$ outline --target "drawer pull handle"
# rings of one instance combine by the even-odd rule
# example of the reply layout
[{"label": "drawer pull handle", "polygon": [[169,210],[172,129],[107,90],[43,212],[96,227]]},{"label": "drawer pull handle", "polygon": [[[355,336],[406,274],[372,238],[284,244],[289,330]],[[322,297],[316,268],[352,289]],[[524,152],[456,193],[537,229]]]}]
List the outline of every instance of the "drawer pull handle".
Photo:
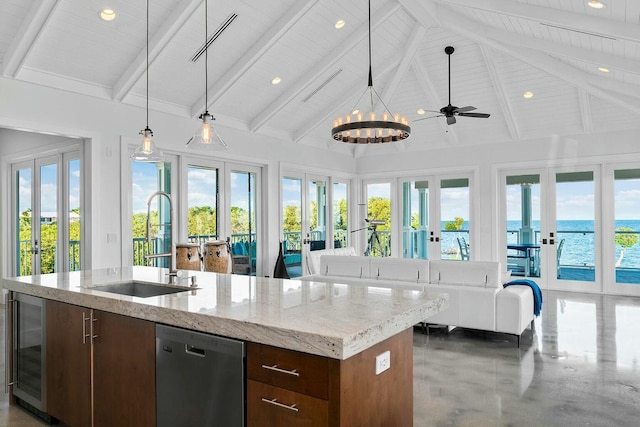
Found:
[{"label": "drawer pull handle", "polygon": [[299,377],[300,375],[295,369],[293,370],[288,370],[282,369],[277,367],[277,365],[270,366],[262,364],[262,368],[282,373]]},{"label": "drawer pull handle", "polygon": [[299,410],[296,406],[296,404],[288,405],[277,402],[277,399],[270,399],[262,398],[261,400],[266,403],[267,403],[283,408],[298,412]]}]

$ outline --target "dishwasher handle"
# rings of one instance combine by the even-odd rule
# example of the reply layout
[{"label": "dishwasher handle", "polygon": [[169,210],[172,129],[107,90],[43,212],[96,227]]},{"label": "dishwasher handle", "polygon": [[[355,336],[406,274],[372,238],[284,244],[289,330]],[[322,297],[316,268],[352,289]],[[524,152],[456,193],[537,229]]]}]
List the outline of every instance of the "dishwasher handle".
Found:
[{"label": "dishwasher handle", "polygon": [[206,350],[192,346],[188,344],[185,344],[185,353],[193,356],[202,357],[204,358],[206,355]]}]

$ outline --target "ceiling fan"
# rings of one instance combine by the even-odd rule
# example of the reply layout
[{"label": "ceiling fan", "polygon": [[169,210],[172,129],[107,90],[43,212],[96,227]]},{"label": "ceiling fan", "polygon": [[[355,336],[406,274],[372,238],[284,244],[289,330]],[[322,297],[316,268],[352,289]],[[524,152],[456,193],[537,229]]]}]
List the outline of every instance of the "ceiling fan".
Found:
[{"label": "ceiling fan", "polygon": [[477,108],[472,106],[458,107],[451,105],[451,56],[455,49],[451,46],[447,46],[444,50],[448,57],[448,62],[449,66],[448,69],[449,83],[448,87],[449,91],[449,102],[447,106],[443,107],[438,111],[430,111],[432,112],[440,114],[415,120],[413,122],[435,117],[439,117],[443,116],[446,117],[447,123],[449,125],[456,123],[456,116],[465,117],[486,118],[490,117],[490,114],[484,113],[470,113]]}]

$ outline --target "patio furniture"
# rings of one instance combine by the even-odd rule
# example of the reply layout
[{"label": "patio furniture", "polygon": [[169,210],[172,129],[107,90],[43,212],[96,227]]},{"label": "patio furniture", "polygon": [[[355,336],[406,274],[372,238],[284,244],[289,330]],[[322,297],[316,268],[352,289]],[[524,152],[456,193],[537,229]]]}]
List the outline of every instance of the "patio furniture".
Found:
[{"label": "patio furniture", "polygon": [[533,276],[537,274],[538,256],[540,245],[532,243],[517,243],[512,244],[507,244],[507,249],[518,252],[515,254],[507,255],[507,269],[512,271],[513,275]]},{"label": "patio furniture", "polygon": [[468,261],[470,258],[469,250],[469,246],[464,237],[458,237],[457,239],[460,250],[460,252],[461,260],[465,261],[466,260]]}]

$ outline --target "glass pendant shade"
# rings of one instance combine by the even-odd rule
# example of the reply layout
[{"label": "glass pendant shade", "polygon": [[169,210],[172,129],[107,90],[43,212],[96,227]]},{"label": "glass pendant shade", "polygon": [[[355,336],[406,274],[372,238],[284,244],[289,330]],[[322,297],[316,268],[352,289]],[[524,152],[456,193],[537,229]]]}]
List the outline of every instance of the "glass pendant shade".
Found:
[{"label": "glass pendant shade", "polygon": [[143,139],[141,143],[130,157],[131,160],[142,162],[161,162],[165,160],[164,153],[157,148],[152,140],[153,132],[148,127],[140,131],[140,135],[142,135]]},{"label": "glass pendant shade", "polygon": [[222,149],[227,149],[228,146],[215,130],[211,124],[211,121],[216,119],[207,111],[199,117],[202,122],[198,130],[187,143],[188,148]]}]

